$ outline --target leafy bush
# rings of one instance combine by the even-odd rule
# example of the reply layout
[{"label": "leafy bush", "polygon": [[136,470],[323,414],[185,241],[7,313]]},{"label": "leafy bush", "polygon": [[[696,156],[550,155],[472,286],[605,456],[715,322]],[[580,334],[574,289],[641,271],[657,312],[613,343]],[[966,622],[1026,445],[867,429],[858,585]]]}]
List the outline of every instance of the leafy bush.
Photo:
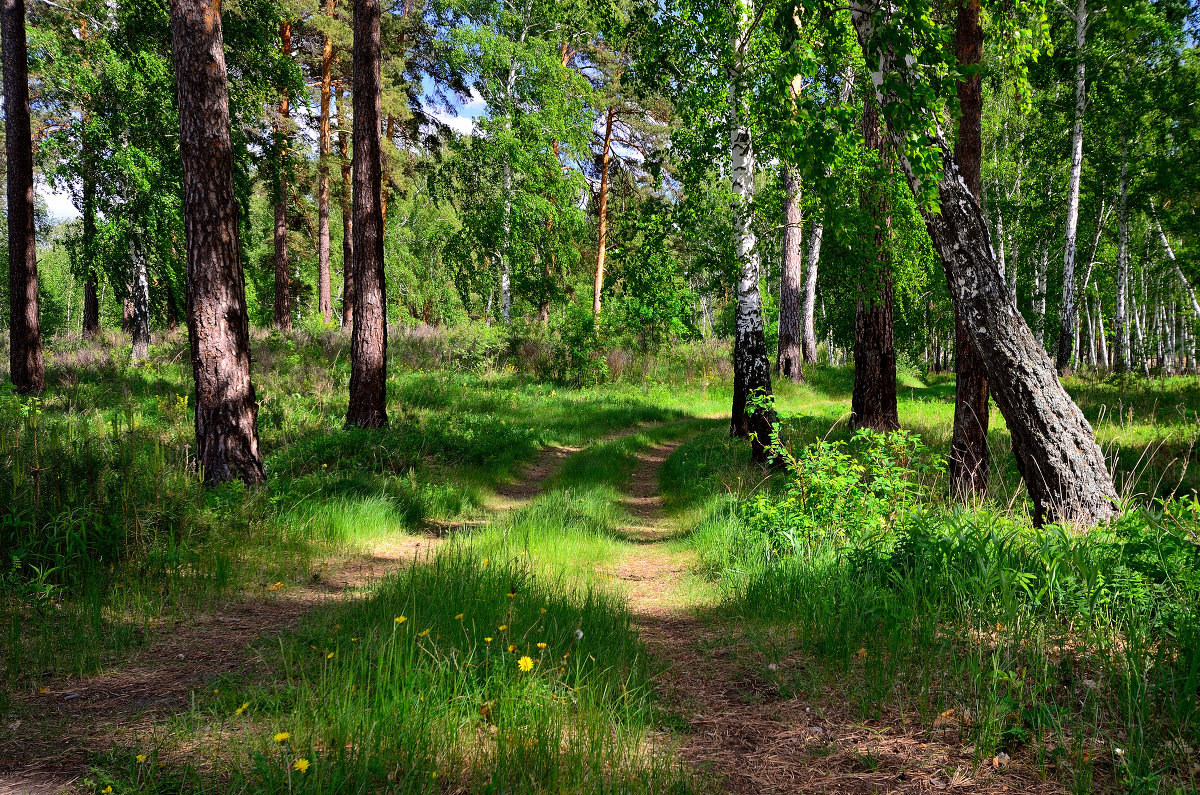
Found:
[{"label": "leafy bush", "polygon": [[546,368],[545,376],[558,383],[571,386],[593,386],[604,382],[608,376],[608,364],[597,330],[595,317],[590,309],[578,301],[568,305],[565,317],[554,326],[554,338]]},{"label": "leafy bush", "polygon": [[747,528],[769,537],[775,554],[797,553],[830,538],[855,539],[888,533],[905,511],[930,495],[921,481],[929,474],[945,469],[941,459],[931,456],[919,437],[904,430],[884,433],[861,429],[848,441],[817,441],[793,456],[780,446],[789,475],[783,494],[757,493],[743,504],[742,519]]}]

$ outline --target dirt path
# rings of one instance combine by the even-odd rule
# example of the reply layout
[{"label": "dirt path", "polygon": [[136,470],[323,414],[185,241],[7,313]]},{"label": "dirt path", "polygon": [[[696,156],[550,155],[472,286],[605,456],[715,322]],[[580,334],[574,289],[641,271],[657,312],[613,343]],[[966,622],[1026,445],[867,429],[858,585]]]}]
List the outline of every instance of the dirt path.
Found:
[{"label": "dirt path", "polygon": [[[430,535],[400,537],[376,543],[367,551],[338,561],[316,572],[309,582],[298,586],[263,583],[259,593],[229,601],[212,612],[159,626],[152,639],[123,663],[93,677],[58,679],[36,694],[14,694],[14,708],[0,727],[0,795],[48,795],[70,789],[84,773],[88,753],[111,745],[114,738],[148,729],[158,719],[186,708],[193,691],[204,688],[220,676],[236,673],[251,678],[271,675],[271,667],[254,649],[257,640],[294,629],[306,615],[333,602],[355,597],[372,582],[434,552],[452,529],[486,523],[482,521],[434,524]],[[542,493],[543,484],[557,473],[568,457],[584,448],[557,446],[544,448],[513,482],[497,488],[498,498],[487,505],[490,516],[520,507]],[[639,432],[639,426],[604,436],[603,441]],[[33,717],[16,719],[22,713]]]},{"label": "dirt path", "polygon": [[977,770],[952,721],[930,733],[911,714],[885,714],[877,721],[859,721],[845,695],[830,684],[797,696],[780,684],[809,664],[803,659],[770,659],[750,642],[738,622],[698,608],[695,585],[689,585],[693,555],[666,542],[678,531],[666,515],[658,491],[658,470],[680,442],[671,442],[645,450],[629,486],[625,504],[638,523],[626,530],[637,545],[612,572],[622,583],[642,639],[661,668],[654,682],[661,698],[689,727],[678,753],[718,791],[746,793],[861,793],[962,791],[967,792],[1061,792],[1059,785],[1041,780],[1034,770],[1011,766],[996,771],[986,765]]}]

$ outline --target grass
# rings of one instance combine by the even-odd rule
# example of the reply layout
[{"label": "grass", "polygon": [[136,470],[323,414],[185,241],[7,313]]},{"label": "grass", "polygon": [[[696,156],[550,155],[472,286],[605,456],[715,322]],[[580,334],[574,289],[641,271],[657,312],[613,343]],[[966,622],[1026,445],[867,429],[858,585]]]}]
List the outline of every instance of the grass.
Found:
[{"label": "grass", "polygon": [[[981,763],[1000,752],[1073,790],[1194,791],[1200,783],[1192,749],[1200,747],[1199,504],[1179,497],[1200,486],[1191,451],[1200,432],[1200,380],[1076,379],[1067,382],[1115,462],[1118,485],[1144,507],[1088,538],[1031,529],[1002,419],[993,413],[991,498],[967,511],[947,505],[944,475],[913,482],[902,509],[888,511],[881,534],[853,532],[842,514],[812,517],[816,528],[786,536],[788,515],[761,513],[787,499],[789,478],[752,467],[746,445],[726,435],[727,388],[709,358],[621,363],[630,379],[584,390],[545,383],[497,364],[462,342],[431,354],[412,338],[399,345],[388,387],[391,427],[379,433],[344,429],[347,339],[335,331],[255,334],[255,375],[269,482],[262,489],[201,488],[191,463],[190,369],[181,335],[161,340],[146,366],[131,367],[112,343],[57,345],[50,363],[48,395],[38,403],[0,394],[0,492],[6,504],[0,535],[7,570],[0,571],[0,709],[28,721],[32,691],[52,680],[95,673],[193,615],[297,584],[388,541],[446,526],[461,528],[439,551],[350,599],[313,608],[298,626],[256,647],[267,675],[221,678],[186,710],[94,758],[88,787],[125,792],[541,791],[683,792],[706,788],[670,753],[685,722],[663,712],[626,598],[610,574],[638,551],[621,498],[643,449],[665,441],[683,441],[659,473],[666,509],[682,533],[662,553],[693,560],[702,584],[680,578],[670,606],[734,631],[746,665],[777,664],[767,689],[747,687],[748,699],[819,698],[842,692],[855,719],[897,722],[943,741],[948,731]],[[777,384],[785,437],[794,452],[818,440],[846,440],[851,371],[816,367],[805,385]],[[901,424],[920,433],[934,457],[945,452],[953,413],[953,382],[907,375],[900,391]],[[541,448],[580,446],[532,502],[495,517],[487,508]],[[865,775],[886,774],[886,756],[864,747],[851,762]]]}]

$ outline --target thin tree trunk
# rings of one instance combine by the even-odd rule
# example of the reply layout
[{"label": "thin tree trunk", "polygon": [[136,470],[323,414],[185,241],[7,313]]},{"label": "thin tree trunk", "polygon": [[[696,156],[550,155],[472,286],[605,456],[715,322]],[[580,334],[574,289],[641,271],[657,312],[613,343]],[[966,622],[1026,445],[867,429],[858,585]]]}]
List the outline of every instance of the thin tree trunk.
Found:
[{"label": "thin tree trunk", "polygon": [[[277,329],[290,329],[292,325],[290,298],[290,272],[288,259],[287,218],[286,212],[287,200],[286,170],[290,105],[289,97],[286,90],[280,100],[280,119],[276,134],[276,151],[278,174],[274,221],[274,322]],[[285,20],[280,27],[281,51],[285,57],[290,57],[291,43],[291,24]]]},{"label": "thin tree trunk", "polygon": [[31,132],[24,0],[3,0],[0,12],[0,36],[2,40],[7,174],[10,298],[10,377],[16,392],[24,394],[42,392],[46,386],[40,328],[34,201],[33,158]]},{"label": "thin tree trunk", "polygon": [[810,236],[808,249],[805,275],[801,330],[802,336],[802,348],[805,361],[817,362],[817,339],[815,333],[815,309],[819,262],[823,236],[823,223],[819,218],[814,224]]},{"label": "thin tree trunk", "polygon": [[205,480],[211,483],[239,478],[249,483],[261,483],[266,476],[259,450],[256,424],[257,406],[252,382],[248,324],[239,239],[238,214],[233,182],[233,153],[231,144],[228,87],[219,10],[216,0],[171,0],[171,24],[181,132],[180,145],[184,191],[184,208],[187,249],[187,313],[196,392],[195,415],[198,461]]},{"label": "thin tree trunk", "polygon": [[782,169],[785,192],[785,227],[783,241],[776,373],[797,383],[804,382],[802,338],[802,289],[804,258],[802,243],[801,184],[797,172],[786,164]]},{"label": "thin tree trunk", "polygon": [[338,136],[339,158],[341,163],[342,185],[341,209],[343,232],[343,276],[342,321],[343,327],[353,327],[354,321],[355,269],[352,200],[353,192],[347,126],[346,109],[350,103],[349,93],[339,91],[337,105],[339,131]]},{"label": "thin tree trunk", "polygon": [[[860,195],[860,204],[868,211],[874,228],[872,241],[873,261],[859,278],[859,296],[856,306],[854,358],[854,374],[851,423],[853,427],[887,431],[899,428],[896,386],[896,365],[893,322],[893,282],[888,253],[891,223],[890,208],[881,185],[869,182]],[[875,151],[885,168],[889,159],[877,102],[872,91],[865,96],[862,131],[868,149]]]},{"label": "thin tree trunk", "polygon": [[1044,244],[1035,274],[1035,291],[1033,305],[1034,312],[1037,323],[1036,332],[1036,342],[1045,350],[1046,312],[1046,300],[1049,258],[1049,247]]},{"label": "thin tree trunk", "polygon": [[149,280],[144,250],[139,239],[139,230],[135,227],[130,230],[130,256],[132,269],[130,288],[132,313],[130,325],[130,331],[132,347],[131,357],[133,362],[142,362],[147,358],[150,341],[149,318]]},{"label": "thin tree trunk", "polygon": [[1130,332],[1127,314],[1127,306],[1129,287],[1129,268],[1128,177],[1128,135],[1123,131],[1121,141],[1121,164],[1119,184],[1118,220],[1118,240],[1113,352],[1113,365],[1116,372],[1122,373],[1130,370]]},{"label": "thin tree trunk", "polygon": [[[753,209],[756,163],[750,128],[743,122],[742,93],[739,83],[741,76],[734,76],[730,90],[731,136],[730,142],[732,187],[735,198],[735,225],[739,270],[733,355],[734,365],[734,386],[731,417],[731,436],[751,439],[753,461],[765,462],[775,419],[774,410],[767,405],[755,405],[772,397],[770,367],[765,341],[759,286],[759,254],[753,227]],[[750,14],[744,0],[739,0],[736,12],[739,16],[739,38],[747,31]]]},{"label": "thin tree trunk", "polygon": [[608,184],[611,150],[611,141],[615,115],[614,110],[611,106],[606,113],[605,130],[601,160],[601,169],[598,202],[598,233],[597,256],[593,290],[593,312],[597,317],[601,314],[607,242],[608,202]]},{"label": "thin tree trunk", "polygon": [[505,325],[511,324],[511,309],[512,305],[511,282],[511,262],[509,252],[509,247],[511,236],[511,204],[512,174],[511,165],[506,159],[502,169],[502,174],[504,196],[503,219],[503,229],[504,239],[501,244],[501,249],[498,253],[501,271],[500,278],[500,290],[501,312],[502,318]]},{"label": "thin tree trunk", "polygon": [[[318,199],[318,311],[326,324],[332,322],[332,305],[330,267],[330,208],[329,163],[331,151],[330,110],[332,90],[331,74],[333,49],[331,37],[324,33],[322,42],[319,142]],[[334,16],[335,0],[326,0],[326,14],[331,20]]]},{"label": "thin tree trunk", "polygon": [[351,346],[352,369],[349,390],[347,425],[370,428],[384,427],[387,423],[386,404],[386,301],[383,250],[382,183],[380,59],[381,55],[380,0],[354,0],[353,28],[354,110],[353,191],[355,282],[354,322]]},{"label": "thin tree trunk", "polygon": [[[997,265],[985,218],[958,170],[957,164],[935,120],[927,127],[931,132],[928,143],[936,148],[943,168],[938,187],[940,213],[923,210],[929,234],[944,263],[959,317],[983,363],[990,388],[1011,432],[1017,461],[1035,506],[1035,522],[1056,521],[1090,526],[1115,515],[1117,496],[1101,451],[1088,422],[1059,382],[1053,361],[1037,343],[1021,317]],[[906,82],[910,79],[891,51],[878,41],[874,24],[875,5],[852,0],[851,12],[880,103],[889,101],[883,90],[885,79]],[[922,187],[910,161],[900,159],[915,195],[921,195]],[[909,129],[892,129],[893,145],[903,152]]]},{"label": "thin tree trunk", "polygon": [[1075,37],[1076,50],[1074,126],[1072,136],[1071,167],[1068,191],[1067,219],[1064,255],[1063,292],[1056,366],[1061,373],[1069,367],[1076,323],[1075,272],[1081,177],[1083,156],[1083,123],[1086,106],[1086,90],[1085,59],[1088,18],[1087,0],[1077,0],[1075,15],[1076,26]]},{"label": "thin tree trunk", "polygon": [[84,124],[82,154],[83,161],[82,180],[82,264],[85,271],[84,303],[82,317],[82,337],[86,340],[94,339],[100,332],[98,277],[95,265],[96,237],[96,185],[92,160],[93,154],[87,129],[87,116],[84,116]]},{"label": "thin tree trunk", "polygon": [[[949,460],[949,468],[952,492],[960,499],[986,496],[989,477],[989,457],[987,445],[989,418],[989,391],[981,359],[955,311],[956,361],[955,411]],[[981,117],[982,113],[982,75],[976,74],[958,83],[957,92],[962,112],[954,154],[967,187],[979,208],[982,189],[981,169],[982,151]],[[967,0],[958,9],[955,47],[957,60],[964,66],[978,65],[982,59],[983,32],[979,21],[980,0]],[[1004,234],[1001,214],[1000,235]],[[1001,264],[1001,279],[1005,275]]]}]

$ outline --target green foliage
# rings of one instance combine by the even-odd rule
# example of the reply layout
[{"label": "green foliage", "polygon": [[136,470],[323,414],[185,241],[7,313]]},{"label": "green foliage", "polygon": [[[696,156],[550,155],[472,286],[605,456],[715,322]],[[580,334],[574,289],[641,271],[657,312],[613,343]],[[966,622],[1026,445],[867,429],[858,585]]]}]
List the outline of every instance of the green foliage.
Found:
[{"label": "green foliage", "polygon": [[608,376],[607,364],[598,332],[595,316],[589,307],[580,302],[574,302],[568,305],[564,318],[554,325],[555,341],[552,345],[546,375],[555,382],[576,387],[593,386],[603,382]]},{"label": "green foliage", "polygon": [[789,478],[781,494],[758,492],[743,504],[741,518],[749,532],[767,535],[775,554],[797,554],[832,540],[845,543],[888,534],[905,513],[929,497],[928,476],[945,470],[942,461],[931,458],[920,438],[904,430],[884,433],[861,429],[848,441],[817,441],[793,456],[784,453]]}]

